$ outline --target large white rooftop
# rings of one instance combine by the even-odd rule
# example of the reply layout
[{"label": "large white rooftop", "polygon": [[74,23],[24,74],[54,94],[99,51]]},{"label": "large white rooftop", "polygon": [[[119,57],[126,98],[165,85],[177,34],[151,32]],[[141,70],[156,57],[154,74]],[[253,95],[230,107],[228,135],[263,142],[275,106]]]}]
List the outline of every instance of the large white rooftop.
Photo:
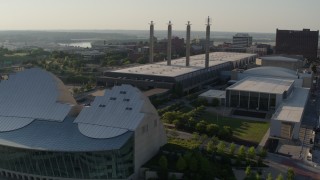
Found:
[{"label": "large white rooftop", "polygon": [[[155,75],[163,76],[174,77],[195,71],[201,69],[205,68],[205,54],[201,54],[199,55],[195,55],[190,57],[190,66],[188,67],[185,66],[186,62],[185,56],[181,58],[173,60],[172,59],[171,66],[168,66],[166,61],[144,65],[128,68],[113,71],[111,72],[127,73],[132,74]],[[209,67],[214,66],[225,63],[230,62],[239,61],[237,60],[245,59],[256,55],[254,54],[242,53],[220,52],[209,53]]]},{"label": "large white rooftop", "polygon": [[271,78],[253,77],[249,77],[242,80],[227,88],[229,90],[248,91],[252,92],[269,93],[278,94],[282,94],[285,92],[283,91],[288,91],[291,86],[293,85],[294,81],[294,80],[275,79]]},{"label": "large white rooftop", "polygon": [[277,120],[291,122],[300,122],[302,118],[304,110],[305,105],[307,102],[309,92],[309,88],[295,88],[292,94],[288,99],[283,101],[283,102],[273,115],[272,119]]},{"label": "large white rooftop", "polygon": [[0,82],[0,131],[9,131],[23,127],[29,124],[36,119],[48,121],[63,121],[71,109],[71,106],[76,104],[70,92],[64,87],[62,82],[52,74],[43,70],[37,68],[33,68],[15,74],[11,74],[8,80],[4,80]]},{"label": "large white rooftop", "polygon": [[118,136],[123,134],[129,131],[134,131],[143,119],[148,115],[149,117],[153,116],[157,116],[157,112],[148,99],[142,94],[140,90],[129,85],[114,86],[111,90],[106,90],[104,96],[97,96],[91,106],[83,109],[75,120],[74,122],[78,124],[79,131],[83,134],[89,137],[96,138],[110,138]]},{"label": "large white rooftop", "polygon": [[76,102],[60,80],[52,74],[48,72],[37,68],[32,68],[9,76],[9,79],[0,82],[0,145],[31,149],[58,151],[96,151],[118,149],[132,137],[137,128],[143,120],[158,120],[158,115],[156,110],[145,95],[136,88],[129,85],[115,86],[110,90],[106,90],[103,96],[97,96],[90,107],[84,107],[76,118],[71,115],[73,111],[72,107],[77,107]]}]

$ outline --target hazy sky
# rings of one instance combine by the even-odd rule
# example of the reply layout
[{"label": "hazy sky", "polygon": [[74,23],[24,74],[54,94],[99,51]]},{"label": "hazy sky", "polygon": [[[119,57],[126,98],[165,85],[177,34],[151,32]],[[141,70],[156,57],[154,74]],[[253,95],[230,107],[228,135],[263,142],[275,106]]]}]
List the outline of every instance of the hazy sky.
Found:
[{"label": "hazy sky", "polygon": [[166,29],[168,21],[171,20],[173,24],[173,30],[184,30],[186,22],[189,20],[192,24],[192,30],[205,30],[205,18],[209,15],[212,19],[212,31],[219,31],[248,32],[275,32],[276,28],[283,29],[296,29],[309,28],[312,30],[320,30],[320,0],[0,0],[0,30],[55,30],[78,29],[123,29],[146,30],[150,28],[148,24],[152,19],[155,23],[155,29]]}]

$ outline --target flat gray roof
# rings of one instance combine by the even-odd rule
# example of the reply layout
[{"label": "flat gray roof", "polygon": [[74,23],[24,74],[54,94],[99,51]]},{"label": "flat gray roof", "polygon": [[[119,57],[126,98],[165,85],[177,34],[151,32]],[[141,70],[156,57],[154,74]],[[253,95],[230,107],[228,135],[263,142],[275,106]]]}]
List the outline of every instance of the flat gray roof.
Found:
[{"label": "flat gray roof", "polygon": [[296,58],[281,56],[265,56],[260,58],[263,60],[270,61],[281,61],[292,62],[296,62],[301,61],[300,59]]},{"label": "flat gray roof", "polygon": [[[167,62],[166,61],[155,63],[149,64],[133,67],[112,71],[112,72],[127,73],[132,74],[155,75],[171,77],[175,77],[181,75],[205,68],[205,54],[190,56],[190,66],[188,67],[185,66],[186,62],[185,57],[180,58],[172,60],[171,66],[167,66]],[[229,62],[232,62],[248,58],[256,55],[254,54],[242,53],[220,52],[214,52],[209,54],[209,65],[210,67]]]},{"label": "flat gray roof", "polygon": [[227,88],[229,90],[247,91],[254,92],[268,93],[279,94],[283,94],[284,91],[288,91],[291,86],[293,85],[294,81],[295,80],[291,80],[277,79],[271,78],[253,77],[249,77],[242,80]]},{"label": "flat gray roof", "polygon": [[225,91],[217,90],[209,90],[199,95],[201,97],[216,98],[220,98],[218,99],[224,98],[226,97],[226,93]]},{"label": "flat gray roof", "polygon": [[309,88],[295,88],[291,96],[287,99],[283,101],[283,102],[273,115],[272,119],[275,120],[291,122],[300,122],[302,118],[305,106],[307,102],[309,92]]}]

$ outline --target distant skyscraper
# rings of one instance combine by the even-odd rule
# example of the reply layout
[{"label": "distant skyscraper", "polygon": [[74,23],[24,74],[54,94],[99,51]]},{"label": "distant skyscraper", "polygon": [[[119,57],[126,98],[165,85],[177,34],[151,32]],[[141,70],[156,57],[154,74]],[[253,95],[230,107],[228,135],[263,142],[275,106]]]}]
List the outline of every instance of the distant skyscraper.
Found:
[{"label": "distant skyscraper", "polygon": [[248,35],[250,34],[244,33],[238,33],[234,36],[233,37],[233,47],[241,48],[250,47],[252,44],[252,37]]},{"label": "distant skyscraper", "polygon": [[303,55],[304,57],[312,60],[317,58],[318,41],[319,37],[319,31],[310,31],[310,29],[303,29],[302,31],[290,30],[281,30],[277,29],[276,36],[276,54],[286,54]]}]

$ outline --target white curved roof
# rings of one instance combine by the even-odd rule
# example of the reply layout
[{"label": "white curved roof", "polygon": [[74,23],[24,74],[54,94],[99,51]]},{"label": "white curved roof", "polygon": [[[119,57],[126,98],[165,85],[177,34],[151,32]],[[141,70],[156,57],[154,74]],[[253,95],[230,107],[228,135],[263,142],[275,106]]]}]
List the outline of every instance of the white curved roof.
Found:
[{"label": "white curved roof", "polygon": [[63,121],[71,109],[71,105],[75,105],[75,101],[69,92],[65,88],[62,82],[52,74],[38,68],[32,68],[15,74],[11,74],[8,80],[4,80],[0,82],[0,124],[2,127],[0,131],[9,131],[23,127],[29,124],[36,119],[50,121]]},{"label": "white curved roof", "polygon": [[118,136],[123,134],[129,131],[135,131],[135,130],[143,119],[148,115],[153,115],[157,116],[157,112],[150,102],[138,89],[133,87],[130,85],[114,86],[111,90],[106,90],[104,96],[97,96],[91,106],[83,109],[75,120],[74,122],[78,124],[79,131],[83,134],[89,137],[96,138],[110,138]]},{"label": "white curved roof", "polygon": [[256,75],[263,76],[283,77],[297,78],[298,77],[295,71],[288,69],[279,67],[263,66],[264,67],[260,67],[249,69],[243,72],[243,73]]},{"label": "white curved roof", "polygon": [[[148,99],[137,89],[128,85],[124,85],[119,87],[115,87],[111,90],[107,90],[104,96],[96,98],[91,107],[85,108],[81,111],[77,118],[69,116],[74,100],[61,81],[52,74],[43,70],[35,68],[26,70],[9,76],[9,80],[0,82],[0,145],[5,146],[37,150],[44,150],[70,152],[77,152],[98,151],[119,149],[129,140],[133,138],[134,132],[143,120],[152,120],[159,117],[157,112]],[[110,100],[110,97],[116,97],[116,100]],[[103,104],[107,106],[98,107]]]}]

